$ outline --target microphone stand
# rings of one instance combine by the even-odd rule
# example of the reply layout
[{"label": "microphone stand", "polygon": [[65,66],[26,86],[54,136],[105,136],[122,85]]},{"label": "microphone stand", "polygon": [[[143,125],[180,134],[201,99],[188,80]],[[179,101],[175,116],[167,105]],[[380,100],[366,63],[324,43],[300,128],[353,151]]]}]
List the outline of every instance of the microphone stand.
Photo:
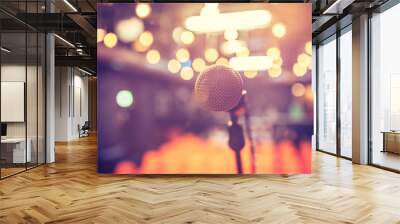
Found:
[{"label": "microphone stand", "polygon": [[256,173],[255,156],[255,149],[253,140],[252,135],[250,120],[250,112],[245,99],[245,95],[242,96],[243,100],[243,103],[245,110],[244,116],[245,126],[246,133],[249,140],[250,152],[250,153],[251,173],[254,174]]},{"label": "microphone stand", "polygon": [[235,153],[236,163],[238,174],[243,174],[243,171],[241,157],[240,153],[243,148],[245,144],[244,134],[243,133],[243,129],[239,123],[237,122],[238,118],[234,111],[229,111],[231,121],[228,125],[228,129],[229,137],[228,143],[230,147],[234,152]]},{"label": "microphone stand", "polygon": [[243,173],[241,157],[240,152],[243,148],[245,144],[244,132],[242,126],[238,122],[238,114],[242,113],[241,109],[244,109],[244,115],[245,129],[247,136],[249,140],[250,151],[250,155],[251,173],[256,173],[255,158],[255,152],[250,125],[250,116],[245,99],[245,94],[243,94],[241,99],[238,105],[229,111],[231,121],[228,126],[229,139],[228,143],[230,147],[235,153],[237,169],[239,174]]}]

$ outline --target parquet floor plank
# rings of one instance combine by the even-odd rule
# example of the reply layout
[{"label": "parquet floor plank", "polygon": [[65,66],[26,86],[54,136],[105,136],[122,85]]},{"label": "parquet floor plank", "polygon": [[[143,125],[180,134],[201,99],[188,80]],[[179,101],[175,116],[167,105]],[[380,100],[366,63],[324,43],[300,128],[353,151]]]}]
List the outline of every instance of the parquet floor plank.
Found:
[{"label": "parquet floor plank", "polygon": [[257,175],[253,176],[247,175],[240,176],[230,175],[187,175],[183,176],[169,175],[118,175],[96,174],[96,140],[94,136],[65,144],[56,144],[56,163],[42,166],[0,181],[0,223],[163,223],[321,223],[400,223],[400,175],[372,167],[352,164],[351,162],[318,152],[313,153],[313,173],[309,175]]}]

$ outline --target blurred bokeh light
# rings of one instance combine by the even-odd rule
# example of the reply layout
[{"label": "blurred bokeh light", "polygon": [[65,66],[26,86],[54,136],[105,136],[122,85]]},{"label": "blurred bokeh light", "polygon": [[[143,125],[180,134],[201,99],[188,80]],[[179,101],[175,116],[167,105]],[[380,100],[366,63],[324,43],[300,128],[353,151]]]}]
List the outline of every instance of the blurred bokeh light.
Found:
[{"label": "blurred bokeh light", "polygon": [[180,73],[181,78],[184,80],[191,80],[193,77],[193,70],[189,67],[183,67]]},{"label": "blurred bokeh light", "polygon": [[136,7],[136,12],[137,16],[141,18],[145,18],[150,15],[151,11],[151,7],[149,3],[138,3]]},{"label": "blurred bokeh light", "polygon": [[130,42],[136,40],[136,39],[143,30],[144,28],[143,22],[139,19],[135,17],[129,19],[123,20],[118,22],[116,26],[116,32],[118,36],[119,39],[124,42]]},{"label": "blurred bokeh light", "polygon": [[113,33],[107,33],[104,37],[103,41],[105,46],[109,48],[111,48],[115,47],[118,41],[118,40],[117,36]]},{"label": "blurred bokeh light", "polygon": [[148,31],[141,33],[139,37],[139,41],[142,46],[147,47],[151,46],[154,40],[152,33]]},{"label": "blurred bokeh light", "polygon": [[118,105],[119,106],[123,108],[131,107],[132,106],[134,102],[134,98],[132,92],[128,90],[121,90],[117,93],[116,97],[116,101]]},{"label": "blurred bokeh light", "polygon": [[153,49],[151,50],[149,50],[146,55],[146,60],[147,58],[148,63],[153,64],[157,64],[160,60],[160,54],[157,50]]},{"label": "blurred bokeh light", "polygon": [[180,48],[182,49],[177,50],[176,54],[176,58],[179,60],[177,61],[184,62],[186,61],[189,60],[190,56],[190,54],[188,50],[184,48]]},{"label": "blurred bokeh light", "polygon": [[275,25],[274,24],[272,31],[275,36],[279,38],[281,38],[285,36],[286,32],[286,28],[283,24],[279,23]]},{"label": "blurred bokeh light", "polygon": [[217,50],[213,48],[209,48],[205,50],[204,57],[208,62],[213,62],[217,59],[219,55]]},{"label": "blurred bokeh light", "polygon": [[196,72],[201,72],[206,66],[206,65],[205,61],[201,58],[198,58],[194,59],[192,64],[193,68]]},{"label": "blurred bokeh light", "polygon": [[172,73],[178,73],[181,68],[181,66],[180,62],[174,59],[171,59],[168,63],[168,70]]}]

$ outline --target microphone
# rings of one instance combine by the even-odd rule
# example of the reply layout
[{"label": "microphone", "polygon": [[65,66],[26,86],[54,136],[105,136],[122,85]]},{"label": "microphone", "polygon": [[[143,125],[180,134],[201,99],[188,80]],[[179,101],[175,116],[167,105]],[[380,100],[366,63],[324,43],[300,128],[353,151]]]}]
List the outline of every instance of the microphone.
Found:
[{"label": "microphone", "polygon": [[243,87],[243,81],[239,73],[235,71],[227,66],[223,65],[212,65],[201,72],[197,79],[195,84],[194,91],[195,100],[203,107],[209,110],[214,111],[229,111],[236,107],[239,103],[242,97]]},{"label": "microphone", "polygon": [[252,137],[250,128],[249,115],[245,101],[245,97],[243,89],[243,81],[239,73],[227,66],[223,65],[212,65],[201,72],[196,81],[194,91],[195,100],[203,107],[212,111],[222,111],[229,112],[231,120],[228,125],[228,132],[229,136],[228,145],[235,153],[237,170],[239,174],[243,173],[241,157],[240,152],[243,148],[245,144],[245,141],[243,129],[238,122],[238,115],[241,108],[245,109],[245,115],[246,131],[250,141],[251,157],[251,172],[255,174],[255,155]]}]

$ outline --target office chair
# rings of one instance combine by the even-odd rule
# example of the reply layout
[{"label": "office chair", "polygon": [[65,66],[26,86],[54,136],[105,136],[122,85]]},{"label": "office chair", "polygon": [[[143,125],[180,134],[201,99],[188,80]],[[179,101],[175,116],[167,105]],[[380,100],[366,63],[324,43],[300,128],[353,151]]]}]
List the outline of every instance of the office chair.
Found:
[{"label": "office chair", "polygon": [[78,125],[79,133],[79,138],[82,137],[87,137],[89,134],[90,124],[89,126],[89,121],[85,121],[84,125],[80,127],[80,125]]}]

